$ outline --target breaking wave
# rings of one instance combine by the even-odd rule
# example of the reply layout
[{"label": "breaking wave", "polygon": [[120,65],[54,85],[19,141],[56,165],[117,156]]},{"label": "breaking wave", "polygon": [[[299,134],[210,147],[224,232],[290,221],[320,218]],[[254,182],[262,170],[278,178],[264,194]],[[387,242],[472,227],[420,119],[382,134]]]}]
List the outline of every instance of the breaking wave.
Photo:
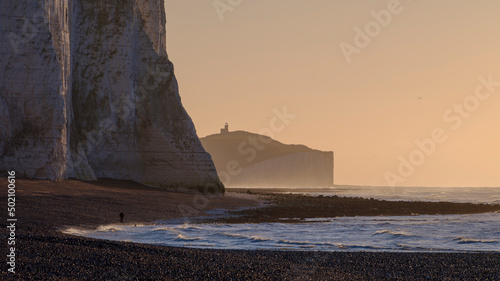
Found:
[{"label": "breaking wave", "polygon": [[379,231],[375,231],[372,235],[390,235],[394,237],[413,237],[413,235],[411,235],[405,232],[401,231],[382,230],[377,230]]},{"label": "breaking wave", "polygon": [[180,241],[194,241],[203,239],[201,237],[197,237],[191,238],[185,236],[181,234],[179,234],[175,239],[175,240]]},{"label": "breaking wave", "polygon": [[123,227],[119,227],[115,225],[105,225],[103,226],[99,226],[97,229],[98,232],[112,232],[123,231],[124,229]]},{"label": "breaking wave", "polygon": [[272,239],[270,239],[258,236],[253,236],[248,239],[252,242],[257,242],[272,241]]},{"label": "breaking wave", "polygon": [[431,216],[427,215],[400,217],[348,217],[323,219],[316,221],[296,223],[229,224],[168,224],[135,226],[127,225],[104,225],[92,230],[68,228],[63,233],[102,239],[181,247],[257,250],[257,249],[276,250],[351,251],[407,251],[474,252],[479,251],[500,252],[500,217],[498,213],[467,215],[445,215]]},{"label": "breaking wave", "polygon": [[462,244],[468,244],[481,243],[492,244],[492,243],[496,244],[500,243],[500,241],[494,240],[489,240],[475,239],[458,237],[456,238],[454,238],[453,241],[457,241],[457,243]]}]

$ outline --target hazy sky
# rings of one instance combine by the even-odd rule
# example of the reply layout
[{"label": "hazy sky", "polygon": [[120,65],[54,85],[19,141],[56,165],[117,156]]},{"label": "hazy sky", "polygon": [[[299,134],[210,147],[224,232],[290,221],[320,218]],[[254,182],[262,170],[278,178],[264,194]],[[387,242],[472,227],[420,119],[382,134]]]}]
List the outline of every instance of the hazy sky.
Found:
[{"label": "hazy sky", "polygon": [[183,104],[193,120],[200,137],[215,133],[228,121],[231,130],[244,130],[258,133],[261,129],[278,128],[270,123],[277,109],[296,116],[285,126],[274,133],[274,138],[285,143],[304,144],[312,148],[335,151],[335,184],[361,185],[440,186],[500,186],[500,37],[497,32],[500,27],[500,0],[389,1],[293,0],[200,0],[196,1],[166,0],[167,14],[167,50],[175,68]]}]

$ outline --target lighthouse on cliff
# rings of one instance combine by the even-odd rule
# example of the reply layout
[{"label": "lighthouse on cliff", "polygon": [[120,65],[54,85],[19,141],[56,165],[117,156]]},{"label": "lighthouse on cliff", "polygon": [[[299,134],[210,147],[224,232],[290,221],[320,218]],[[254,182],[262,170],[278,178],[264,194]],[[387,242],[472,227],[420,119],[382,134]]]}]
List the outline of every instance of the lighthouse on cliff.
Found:
[{"label": "lighthouse on cliff", "polygon": [[228,123],[225,123],[225,124],[224,128],[221,128],[220,130],[220,134],[225,134],[229,132]]}]

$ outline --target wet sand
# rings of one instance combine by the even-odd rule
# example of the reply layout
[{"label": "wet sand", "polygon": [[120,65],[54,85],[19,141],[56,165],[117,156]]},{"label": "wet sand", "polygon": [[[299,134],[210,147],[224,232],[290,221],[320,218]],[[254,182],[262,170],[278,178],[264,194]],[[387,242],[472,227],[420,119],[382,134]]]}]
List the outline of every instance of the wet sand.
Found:
[{"label": "wet sand", "polygon": [[[347,198],[307,198],[299,196],[280,196],[236,194],[232,193],[223,196],[207,197],[200,194],[184,193],[161,190],[126,181],[102,180],[98,182],[18,180],[16,184],[16,216],[18,220],[16,230],[17,245],[16,250],[16,275],[8,274],[5,262],[0,276],[1,280],[241,280],[429,280],[500,280],[500,254],[482,253],[431,253],[305,252],[214,250],[180,248],[98,240],[62,234],[60,230],[70,226],[88,228],[93,228],[99,225],[119,222],[119,212],[125,212],[125,223],[149,223],[159,220],[172,219],[189,220],[196,216],[207,216],[206,211],[214,209],[236,209],[263,206],[263,202],[274,203],[259,209],[238,212],[248,217],[239,220],[255,222],[272,221],[279,217],[298,218],[331,215],[354,215],[361,210],[370,209],[371,215],[382,214],[407,214],[416,210],[426,210],[431,213],[478,212],[489,210],[500,210],[500,206],[449,204],[441,203],[426,207],[420,203],[391,205],[383,201]],[[0,179],[0,185],[7,186],[6,179]],[[3,202],[7,202],[5,192],[0,197]],[[6,228],[6,220],[2,219],[1,225]],[[6,231],[2,237],[7,240]]]}]

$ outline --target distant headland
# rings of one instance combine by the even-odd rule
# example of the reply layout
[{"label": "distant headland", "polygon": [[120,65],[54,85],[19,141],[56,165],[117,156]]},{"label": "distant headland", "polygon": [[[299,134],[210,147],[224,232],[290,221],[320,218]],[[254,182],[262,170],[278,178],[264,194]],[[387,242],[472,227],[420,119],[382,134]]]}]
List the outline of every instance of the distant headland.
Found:
[{"label": "distant headland", "polygon": [[238,186],[247,187],[325,187],[333,185],[334,177],[334,153],[330,151],[323,151],[312,149],[304,145],[284,144],[266,136],[244,131],[229,131],[229,126],[226,122],[220,133],[207,136],[201,139],[202,144],[207,152],[211,154],[218,174],[224,185],[234,187]]}]

